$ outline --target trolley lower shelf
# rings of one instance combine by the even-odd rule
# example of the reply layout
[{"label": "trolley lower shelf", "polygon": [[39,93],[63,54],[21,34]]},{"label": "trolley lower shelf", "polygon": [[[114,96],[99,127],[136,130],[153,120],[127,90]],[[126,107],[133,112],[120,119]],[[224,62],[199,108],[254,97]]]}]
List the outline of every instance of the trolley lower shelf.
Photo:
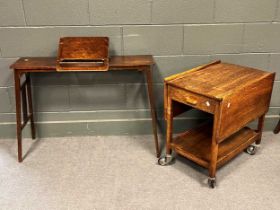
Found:
[{"label": "trolley lower shelf", "polygon": [[[212,128],[212,124],[205,124],[199,127],[187,131],[174,138],[171,144],[172,149],[173,149],[179,154],[189,159],[206,168],[208,168],[210,163],[211,155]],[[231,136],[219,144],[218,154],[217,167],[219,167],[241,152],[251,144],[255,142],[259,137],[261,139],[260,134],[251,129],[247,127],[244,127],[236,133]]]}]

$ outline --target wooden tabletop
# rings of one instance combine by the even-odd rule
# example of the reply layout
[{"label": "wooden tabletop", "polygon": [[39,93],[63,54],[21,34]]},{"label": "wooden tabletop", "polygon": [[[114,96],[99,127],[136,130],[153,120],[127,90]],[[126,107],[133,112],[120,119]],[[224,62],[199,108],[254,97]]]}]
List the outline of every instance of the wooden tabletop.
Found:
[{"label": "wooden tabletop", "polygon": [[[14,63],[10,66],[11,69],[26,70],[30,72],[34,71],[56,71],[56,57],[24,57],[20,58]],[[137,68],[146,67],[150,66],[154,64],[154,60],[152,55],[136,55],[134,56],[114,56],[110,57],[109,62],[109,69],[112,70],[130,69]]]},{"label": "wooden tabletop", "polygon": [[182,74],[167,81],[167,83],[173,86],[178,87],[182,89],[188,90],[192,92],[208,96],[209,97],[219,99],[233,91],[237,88],[241,88],[274,73],[267,72],[247,67],[231,64],[218,62],[203,68],[192,71],[186,72],[182,77]]}]

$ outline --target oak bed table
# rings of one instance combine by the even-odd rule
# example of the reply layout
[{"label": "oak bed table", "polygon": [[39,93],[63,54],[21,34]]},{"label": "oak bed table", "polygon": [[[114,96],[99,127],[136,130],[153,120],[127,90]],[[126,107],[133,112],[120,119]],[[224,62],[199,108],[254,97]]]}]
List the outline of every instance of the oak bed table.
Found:
[{"label": "oak bed table", "polygon": [[[212,63],[205,65],[165,78],[164,91],[165,118],[167,123],[166,144],[166,156],[160,158],[158,162],[161,165],[167,165],[171,163],[173,158],[171,154],[173,149],[177,153],[187,158],[203,167],[207,168],[209,173],[208,184],[213,189],[216,183],[216,169],[221,166],[241,152],[246,149],[249,154],[254,154],[256,150],[256,145],[260,144],[261,140],[265,114],[268,110],[272,91],[275,74],[251,68],[216,61]],[[211,114],[210,122],[205,122],[201,125],[195,128],[186,131],[173,138],[173,118],[178,115],[193,108],[200,110]],[[255,119],[258,119],[258,125],[256,131],[245,126]]]},{"label": "oak bed table", "polygon": [[[34,114],[33,112],[31,91],[32,88],[30,76],[30,73],[43,72],[57,72],[57,57],[24,57],[19,59],[13,64],[9,67],[14,71],[16,110],[16,124],[18,151],[18,161],[21,162],[23,161],[22,150],[22,131],[27,123],[29,120],[31,124],[31,130],[32,138],[35,139],[35,133]],[[152,120],[153,132],[156,151],[156,156],[159,157],[160,155],[158,139],[157,132],[157,118],[156,114],[154,97],[153,93],[152,70],[154,64],[154,60],[152,55],[136,55],[134,56],[113,56],[109,58],[109,71],[131,70],[132,71],[136,70],[144,73],[146,77],[147,86],[150,109]],[[21,78],[25,75],[25,79],[22,83]],[[77,69],[75,70],[71,70],[71,72],[76,71],[80,71]]]}]

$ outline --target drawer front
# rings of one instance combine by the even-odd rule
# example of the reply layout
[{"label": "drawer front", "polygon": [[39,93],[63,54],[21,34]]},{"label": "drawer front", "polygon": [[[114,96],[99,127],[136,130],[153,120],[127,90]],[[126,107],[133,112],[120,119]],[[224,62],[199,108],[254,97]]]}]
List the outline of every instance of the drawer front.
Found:
[{"label": "drawer front", "polygon": [[173,101],[174,100],[183,103],[192,107],[212,114],[215,112],[215,108],[218,102],[210,98],[197,94],[187,91],[177,88],[173,87],[169,87],[169,95]]}]

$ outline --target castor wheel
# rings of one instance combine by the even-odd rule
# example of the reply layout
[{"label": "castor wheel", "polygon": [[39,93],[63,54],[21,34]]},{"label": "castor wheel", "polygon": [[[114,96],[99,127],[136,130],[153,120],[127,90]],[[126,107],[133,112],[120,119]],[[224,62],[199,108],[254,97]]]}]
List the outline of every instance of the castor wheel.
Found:
[{"label": "castor wheel", "polygon": [[158,159],[158,164],[162,166],[170,165],[173,161],[173,157],[171,155],[167,155]]},{"label": "castor wheel", "polygon": [[210,178],[209,176],[208,181],[208,186],[213,189],[214,187],[215,189],[216,183],[216,178]]},{"label": "castor wheel", "polygon": [[254,155],[256,152],[256,146],[252,145],[251,145],[246,148],[246,152],[250,155]]}]

